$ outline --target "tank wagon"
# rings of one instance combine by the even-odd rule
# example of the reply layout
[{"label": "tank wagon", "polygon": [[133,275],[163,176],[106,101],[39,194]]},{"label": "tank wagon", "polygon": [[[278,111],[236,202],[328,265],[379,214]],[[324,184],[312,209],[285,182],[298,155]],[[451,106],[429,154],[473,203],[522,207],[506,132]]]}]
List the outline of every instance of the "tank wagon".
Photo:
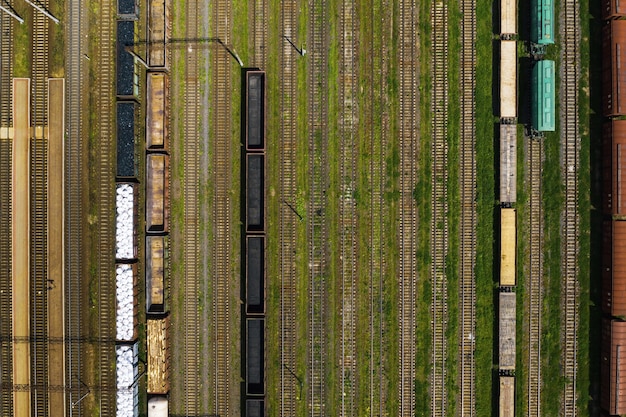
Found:
[{"label": "tank wagon", "polygon": [[148,232],[168,232],[168,227],[169,177],[169,156],[164,154],[148,154],[147,159],[146,182],[146,228]]},{"label": "tank wagon", "polygon": [[626,105],[621,101],[626,95],[626,74],[623,68],[626,68],[626,54],[622,51],[626,51],[626,20],[611,20],[603,27],[603,98],[602,100],[603,112],[605,116],[619,116],[626,115]]},{"label": "tank wagon", "polygon": [[537,62],[533,68],[532,81],[532,126],[537,132],[555,131],[555,65],[554,61],[548,60],[542,60]]},{"label": "tank wagon", "polygon": [[547,45],[554,44],[554,33],[553,0],[531,0],[531,41],[536,44],[541,45]]}]

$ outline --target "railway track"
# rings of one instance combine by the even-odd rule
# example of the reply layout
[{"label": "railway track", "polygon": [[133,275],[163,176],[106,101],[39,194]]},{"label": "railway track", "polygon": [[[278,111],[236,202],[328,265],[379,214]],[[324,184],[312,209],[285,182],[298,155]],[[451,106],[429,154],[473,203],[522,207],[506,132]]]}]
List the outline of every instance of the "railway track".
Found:
[{"label": "railway track", "polygon": [[[12,68],[13,46],[13,19],[4,12],[0,17],[0,157],[0,213],[4,213],[0,217],[0,306],[12,306],[11,275],[11,183],[12,151],[11,142],[8,138],[8,127],[12,126]],[[3,387],[12,385],[12,350],[10,341],[2,341],[0,345],[0,383]],[[0,321],[0,336],[12,338],[12,313],[11,308],[5,308],[2,312],[4,319]],[[13,415],[13,395],[0,395],[0,415]]]},{"label": "railway track", "polygon": [[467,417],[476,416],[475,397],[476,367],[474,354],[475,348],[476,285],[474,272],[476,257],[476,161],[475,145],[476,141],[475,130],[475,79],[476,57],[475,41],[476,37],[476,0],[462,0],[460,4],[462,17],[461,28],[462,45],[460,55],[460,80],[461,84],[460,111],[460,167],[459,171],[461,211],[459,248],[460,252],[460,266],[459,289],[460,298],[459,355],[460,370],[459,375],[460,397],[460,415]]},{"label": "railway track", "polygon": [[527,182],[530,186],[529,210],[527,223],[530,227],[530,234],[529,238],[530,248],[528,262],[529,278],[527,282],[528,299],[528,341],[528,417],[541,417],[541,329],[542,282],[543,270],[543,259],[542,252],[543,230],[542,191],[541,185],[542,159],[542,141],[527,140],[527,154],[530,167],[527,173]]},{"label": "railway track", "polygon": [[[215,268],[213,289],[215,296],[214,300],[215,358],[215,414],[230,416],[232,367],[230,355],[230,279],[232,275],[230,266],[231,232],[231,203],[230,199],[232,167],[231,140],[231,65],[230,56],[222,49],[213,54],[214,94],[216,105],[213,113],[215,118],[213,122],[214,128],[215,145],[213,149],[215,173],[214,184],[214,234],[215,238],[214,257]],[[218,36],[227,44],[231,42],[231,1],[220,0],[215,3],[214,14]]]},{"label": "railway track", "polygon": [[254,65],[263,70],[266,66],[266,50],[267,40],[268,4],[268,0],[254,0],[253,14],[252,18],[253,22],[253,37],[252,41],[254,49]]},{"label": "railway track", "polygon": [[[184,98],[185,116],[183,120],[184,149],[183,156],[185,171],[183,182],[184,220],[183,227],[183,238],[184,286],[183,293],[184,339],[182,346],[184,353],[183,389],[182,398],[184,415],[200,415],[200,396],[198,392],[200,378],[199,374],[200,354],[200,341],[198,331],[199,319],[197,310],[199,266],[199,215],[198,194],[199,172],[200,167],[199,154],[200,147],[198,131],[200,100],[198,77],[198,51],[193,49],[194,45],[190,44],[188,49],[184,50],[186,64],[185,69]],[[198,1],[190,1],[186,8],[186,37],[191,40],[198,37]]]},{"label": "railway track", "polygon": [[[33,41],[32,47],[31,88],[31,124],[34,128],[34,137],[31,137],[30,149],[31,199],[30,203],[31,217],[30,231],[31,235],[31,272],[31,334],[43,336],[43,340],[31,343],[31,385],[48,384],[48,344],[46,339],[48,331],[47,320],[47,234],[47,138],[44,133],[47,123],[48,32],[48,18],[40,12],[33,11],[32,31]],[[37,415],[48,415],[48,390],[35,390],[31,393],[33,412]],[[48,8],[48,0],[42,0],[41,5]]]},{"label": "railway track", "polygon": [[579,314],[578,309],[578,297],[579,293],[578,280],[579,269],[578,264],[579,247],[578,182],[578,175],[580,142],[578,112],[578,98],[580,71],[580,21],[578,0],[566,0],[561,9],[560,16],[561,38],[562,47],[561,52],[560,115],[561,137],[561,174],[564,182],[565,206],[561,219],[562,231],[561,267],[562,283],[562,322],[566,324],[562,328],[562,369],[565,382],[563,390],[562,407],[562,416],[571,417],[578,415],[577,403],[577,355],[578,351],[577,338]]},{"label": "railway track", "polygon": [[[115,280],[114,267],[115,229],[113,212],[115,214],[115,188],[114,184],[116,149],[114,126],[114,102],[110,99],[115,88],[114,67],[115,23],[117,3],[112,0],[103,0],[100,4],[100,41],[98,54],[99,74],[97,84],[100,112],[99,111],[100,152],[98,160],[99,190],[99,219],[98,238],[100,248],[98,256],[99,291],[99,318],[100,340],[115,339]],[[116,387],[116,369],[109,365],[116,362],[115,343],[100,343],[100,386]],[[103,416],[114,415],[116,411],[116,396],[114,391],[104,390],[100,397],[100,411]],[[70,95],[70,100],[78,101],[78,97]],[[77,145],[70,152],[79,150],[81,145]],[[80,187],[80,181],[77,177],[75,187]],[[71,309],[80,309],[80,306],[73,304]],[[79,61],[83,56],[78,56]],[[75,282],[80,286],[80,281]],[[75,7],[81,7],[78,3]]]},{"label": "railway track", "polygon": [[310,2],[309,36],[312,51],[309,58],[310,65],[308,82],[309,100],[308,106],[309,116],[309,143],[310,203],[308,207],[309,274],[310,282],[309,316],[310,321],[309,330],[309,415],[313,417],[325,415],[324,407],[325,387],[325,332],[324,327],[326,298],[325,294],[327,237],[326,210],[326,190],[328,186],[327,148],[328,138],[327,122],[328,118],[328,95],[327,62],[328,41],[325,27],[328,15],[325,2],[318,0]]},{"label": "railway track", "polygon": [[432,130],[431,161],[432,165],[431,186],[431,204],[432,216],[431,220],[432,292],[431,312],[432,316],[432,344],[431,411],[433,416],[446,416],[448,393],[446,387],[447,366],[446,359],[448,354],[446,337],[448,312],[447,303],[446,257],[448,252],[448,203],[447,190],[448,172],[447,168],[448,160],[447,128],[448,104],[447,53],[448,55],[447,4],[437,1],[432,4],[431,21],[433,31],[432,54],[432,69],[433,83],[431,100],[432,112]]},{"label": "railway track", "polygon": [[[296,201],[296,102],[297,96],[296,55],[289,42],[283,42],[280,51],[280,74],[281,86],[280,109],[282,117],[280,128],[281,138],[280,155],[280,193],[283,203],[281,204],[279,228],[280,236],[280,247],[279,251],[281,282],[280,305],[280,358],[281,362],[280,377],[280,417],[290,417],[296,415],[296,379],[294,375],[296,368],[296,279],[295,259],[296,241],[296,217],[285,202],[295,205]],[[297,5],[295,0],[283,0],[281,4],[281,29],[285,36],[292,40],[296,38],[297,18]]]},{"label": "railway track", "polygon": [[[65,196],[66,230],[65,242],[66,246],[65,273],[65,306],[66,336],[70,339],[66,343],[66,385],[72,389],[66,396],[66,410],[73,410],[70,415],[82,416],[82,403],[75,404],[82,395],[80,379],[81,375],[81,343],[70,341],[81,336],[81,312],[82,242],[82,200],[81,184],[82,180],[82,120],[81,109],[84,103],[80,98],[85,97],[81,88],[83,76],[82,32],[83,8],[80,0],[69,0],[67,8],[68,12],[66,24],[66,97]],[[100,79],[109,77],[109,88],[113,88],[111,76],[112,65],[110,61],[102,61],[101,74]],[[105,248],[101,246],[100,251],[106,253],[111,250],[112,246]],[[102,34],[103,37],[112,37],[110,25],[109,31]],[[114,413],[110,406],[102,412]],[[103,152],[105,160],[112,157]],[[100,87],[100,93],[105,88]],[[77,387],[76,393],[72,390]],[[101,57],[107,56],[101,53]]]},{"label": "railway track", "polygon": [[340,218],[342,299],[341,356],[340,368],[342,393],[341,398],[341,416],[356,415],[357,370],[356,329],[357,302],[356,298],[357,284],[357,213],[354,193],[356,186],[356,173],[357,167],[356,152],[355,123],[357,116],[356,97],[358,61],[355,36],[357,25],[354,18],[356,5],[354,0],[345,0],[342,4],[340,27],[340,46],[341,56],[340,71],[341,87],[339,91],[340,120],[339,125],[340,132],[341,160],[340,170],[341,180]]},{"label": "railway track", "polygon": [[417,271],[416,258],[417,210],[414,195],[414,189],[416,184],[417,158],[419,122],[419,94],[419,62],[417,33],[414,29],[418,22],[417,9],[412,1],[401,1],[399,9],[400,13],[399,36],[401,44],[399,48],[399,73],[400,79],[399,110],[399,121],[400,127],[399,138],[400,160],[400,206],[398,231],[400,247],[399,296],[398,314],[399,324],[399,416],[415,416],[415,345],[416,283]]}]

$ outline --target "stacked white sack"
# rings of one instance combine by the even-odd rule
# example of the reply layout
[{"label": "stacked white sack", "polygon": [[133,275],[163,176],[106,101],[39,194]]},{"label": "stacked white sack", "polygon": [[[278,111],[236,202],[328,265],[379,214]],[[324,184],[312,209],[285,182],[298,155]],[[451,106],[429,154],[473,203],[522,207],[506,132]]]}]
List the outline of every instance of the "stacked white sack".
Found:
[{"label": "stacked white sack", "polygon": [[135,402],[136,396],[134,395],[135,387],[133,384],[136,370],[137,369],[134,363],[135,356],[132,346],[117,346],[116,350],[117,358],[116,370],[117,378],[117,417],[134,417],[136,406]]},{"label": "stacked white sack", "polygon": [[131,341],[134,334],[134,317],[133,270],[131,265],[123,264],[118,264],[116,270],[116,288],[117,310],[116,320],[117,340],[124,341]]},{"label": "stacked white sack", "polygon": [[133,215],[134,201],[133,187],[129,184],[120,184],[117,186],[116,201],[116,259],[130,259],[134,257],[133,240],[134,217]]}]

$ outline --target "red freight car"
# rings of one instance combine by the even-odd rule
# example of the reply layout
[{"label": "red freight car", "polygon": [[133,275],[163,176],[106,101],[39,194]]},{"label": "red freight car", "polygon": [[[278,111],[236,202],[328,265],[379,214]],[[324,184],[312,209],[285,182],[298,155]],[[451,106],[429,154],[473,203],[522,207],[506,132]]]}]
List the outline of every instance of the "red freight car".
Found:
[{"label": "red freight car", "polygon": [[626,182],[626,120],[616,120],[605,123],[603,131],[603,165],[602,169],[603,195],[603,209],[606,213],[616,215],[626,215]]},{"label": "red freight car", "polygon": [[626,20],[615,20],[607,22],[603,30],[603,95],[602,102],[604,116],[611,116],[626,115],[626,102],[621,102],[626,96],[626,71],[622,70],[626,67],[626,31]]},{"label": "red freight car", "polygon": [[619,320],[612,320],[604,318],[602,324],[601,370],[601,382],[602,388],[601,401],[602,407],[612,415],[622,415],[626,414],[626,322]]},{"label": "red freight car", "polygon": [[623,2],[623,0],[603,0],[601,8],[602,8],[602,15],[603,19],[610,19],[622,17],[626,17],[626,3]]},{"label": "red freight car", "polygon": [[604,312],[613,316],[626,318],[626,221],[619,220],[605,221],[603,237],[604,247],[603,265],[602,308]]}]

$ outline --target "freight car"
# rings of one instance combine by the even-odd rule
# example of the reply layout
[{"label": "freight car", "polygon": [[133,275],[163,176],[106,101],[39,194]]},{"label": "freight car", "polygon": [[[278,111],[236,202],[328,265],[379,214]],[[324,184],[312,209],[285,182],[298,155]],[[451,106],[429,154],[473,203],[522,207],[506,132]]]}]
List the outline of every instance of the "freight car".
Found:
[{"label": "freight car", "polygon": [[166,44],[170,36],[170,31],[169,7],[170,0],[149,0],[148,5],[148,64],[152,69],[157,68],[166,69],[168,66],[168,60]]},{"label": "freight car", "polygon": [[619,320],[612,320],[604,317],[602,324],[601,369],[601,406],[612,415],[626,415],[626,359],[624,356],[624,347],[626,347],[626,322]]},{"label": "freight car", "polygon": [[603,27],[603,97],[602,102],[603,112],[605,116],[617,116],[626,115],[626,105],[622,105],[622,99],[626,94],[626,72],[622,69],[626,68],[626,55],[624,52],[626,49],[626,20],[611,20]]},{"label": "freight car", "polygon": [[116,416],[139,416],[138,407],[139,403],[138,398],[138,386],[135,382],[138,377],[138,342],[131,344],[117,344],[116,347],[116,401],[117,405]]},{"label": "freight car", "polygon": [[499,292],[499,367],[501,374],[508,374],[515,370],[516,352],[516,297],[515,293],[509,292]]},{"label": "freight car", "polygon": [[508,41],[501,41],[500,72],[500,115],[502,119],[515,119],[517,116],[517,99],[516,95],[517,87],[517,50],[516,41],[512,40]]},{"label": "freight car", "polygon": [[148,394],[159,394],[163,395],[169,393],[169,365],[170,361],[169,340],[169,317],[156,319],[148,318],[147,323],[147,390]]},{"label": "freight car", "polygon": [[500,124],[500,203],[506,206],[516,202],[516,185],[517,181],[516,177],[517,167],[517,126],[514,124]]},{"label": "freight car", "polygon": [[117,162],[116,175],[119,180],[133,180],[137,178],[138,170],[138,156],[137,143],[135,129],[136,124],[137,104],[133,101],[122,101],[117,103]]},{"label": "freight car", "polygon": [[545,45],[554,44],[553,0],[532,0],[531,5],[531,41],[538,45]]},{"label": "freight car", "polygon": [[602,309],[604,313],[612,316],[626,318],[626,221],[618,220],[608,220],[604,222],[602,270]]},{"label": "freight car", "polygon": [[533,68],[532,77],[532,128],[539,132],[555,131],[555,92],[556,88],[555,81],[555,65],[554,61],[548,60],[542,60],[537,62]]},{"label": "freight car", "polygon": [[135,32],[136,26],[134,21],[117,20],[117,60],[116,71],[117,97],[130,99],[138,97],[139,91],[139,75],[137,66],[134,58],[126,49],[126,47],[134,44],[135,40]]},{"label": "freight car", "polygon": [[622,7],[623,1],[617,0],[602,0],[602,19],[610,19],[626,17],[626,3],[624,7]]},{"label": "freight car", "polygon": [[165,396],[157,395],[152,397],[148,399],[148,417],[168,417],[168,398]]},{"label": "freight car", "polygon": [[148,154],[147,159],[146,182],[146,230],[149,232],[168,232],[169,190],[169,156],[162,154]]},{"label": "freight car", "polygon": [[514,417],[515,413],[514,411],[515,409],[514,405],[515,403],[515,378],[511,376],[500,376],[499,387],[500,385],[499,394],[499,407],[500,411],[499,413],[499,417]]},{"label": "freight car", "polygon": [[116,341],[121,342],[132,342],[136,340],[138,335],[138,325],[137,316],[138,312],[137,303],[137,297],[138,293],[137,286],[138,279],[137,274],[137,263],[129,264],[118,264],[116,266]]},{"label": "freight car", "polygon": [[134,21],[138,20],[139,16],[139,6],[137,0],[118,0],[117,2],[118,6],[117,11],[118,15],[118,19],[123,20],[130,20]]},{"label": "freight car", "polygon": [[265,236],[247,236],[246,241],[246,313],[249,315],[261,315],[265,313],[265,244]]},{"label": "freight car", "polygon": [[265,413],[264,400],[262,399],[248,399],[246,402],[246,417],[264,417]]},{"label": "freight car", "polygon": [[168,109],[167,105],[168,101],[168,77],[166,73],[160,72],[147,72],[146,89],[147,98],[146,105],[146,148],[150,151],[168,151]]},{"label": "freight car", "polygon": [[626,194],[622,194],[622,185],[626,186],[626,120],[613,120],[604,124],[603,131],[603,146],[602,171],[603,209],[605,213],[618,216],[626,215]]},{"label": "freight car", "polygon": [[264,206],[265,191],[264,184],[264,164],[265,158],[264,154],[246,154],[247,161],[246,166],[246,228],[247,232],[261,232],[265,231]]},{"label": "freight car", "polygon": [[506,39],[517,33],[517,0],[502,0],[500,3],[500,28],[501,38]]},{"label": "freight car", "polygon": [[516,210],[512,208],[501,208],[501,237],[500,241],[501,245],[500,270],[500,287],[510,287],[516,285]]},{"label": "freight car", "polygon": [[243,100],[243,105],[244,109],[243,114],[245,119],[243,124],[245,131],[242,135],[246,141],[246,149],[248,152],[257,151],[263,151],[265,147],[265,72],[256,70],[244,70],[245,86]]},{"label": "freight car", "polygon": [[247,319],[246,339],[247,343],[246,350],[246,389],[247,395],[254,396],[263,396],[265,393],[265,383],[264,376],[265,368],[264,345],[264,319]]},{"label": "freight car", "polygon": [[166,289],[166,275],[165,277],[168,246],[168,240],[167,236],[147,236],[146,239],[146,294],[146,312],[149,314],[161,314],[167,312],[165,287]]},{"label": "freight car", "polygon": [[138,188],[136,183],[117,183],[116,188],[116,251],[115,258],[120,262],[127,262],[136,260],[137,256],[138,218]]}]

